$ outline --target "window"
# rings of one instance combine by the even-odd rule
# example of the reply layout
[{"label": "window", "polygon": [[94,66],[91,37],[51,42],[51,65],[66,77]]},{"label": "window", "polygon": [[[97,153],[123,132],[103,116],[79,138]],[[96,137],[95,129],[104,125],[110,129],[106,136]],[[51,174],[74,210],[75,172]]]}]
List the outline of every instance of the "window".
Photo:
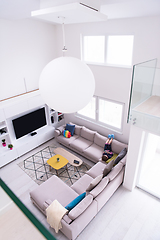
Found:
[{"label": "window", "polygon": [[115,130],[119,130],[118,131],[122,129],[122,121],[124,104],[123,103],[115,102],[112,101],[107,99],[100,98],[96,96],[94,96],[90,102],[86,107],[76,113],[86,119],[90,120],[104,126],[106,126]]},{"label": "window", "polygon": [[133,42],[133,36],[108,36],[107,53],[107,64],[116,65],[118,65],[131,66],[132,62],[132,58]]},{"label": "window", "polygon": [[84,61],[89,62],[103,63],[104,62],[105,48],[105,36],[84,36],[84,40],[83,38],[84,44],[83,42],[84,50]]},{"label": "window", "polygon": [[123,106],[122,104],[117,103],[102,99],[99,99],[99,121],[108,125],[112,126],[116,128],[121,129],[122,116]]},{"label": "window", "polygon": [[122,67],[123,66],[128,67],[132,65],[132,61],[133,45],[134,36],[132,35],[116,35],[114,36],[83,36],[83,43],[82,47],[83,49],[82,54],[83,52],[82,59],[85,61],[90,63],[111,65],[114,66],[118,66]]},{"label": "window", "polygon": [[88,118],[90,118],[95,120],[96,118],[95,111],[96,113],[96,98],[94,97],[93,96],[91,100],[88,104],[87,106],[86,104],[86,107],[79,111],[77,112],[80,114]]}]

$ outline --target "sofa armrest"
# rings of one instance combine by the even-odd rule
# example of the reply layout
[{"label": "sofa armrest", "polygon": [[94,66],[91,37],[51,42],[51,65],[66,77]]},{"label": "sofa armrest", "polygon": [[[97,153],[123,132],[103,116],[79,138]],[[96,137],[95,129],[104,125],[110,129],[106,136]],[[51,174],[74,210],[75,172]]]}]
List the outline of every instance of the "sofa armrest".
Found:
[{"label": "sofa armrest", "polygon": [[46,210],[48,207],[53,201],[49,199],[47,200],[43,203],[43,210]]},{"label": "sofa armrest", "polygon": [[59,127],[54,131],[54,134],[55,138],[56,138],[61,135],[63,130],[65,129],[65,125],[63,125]]}]

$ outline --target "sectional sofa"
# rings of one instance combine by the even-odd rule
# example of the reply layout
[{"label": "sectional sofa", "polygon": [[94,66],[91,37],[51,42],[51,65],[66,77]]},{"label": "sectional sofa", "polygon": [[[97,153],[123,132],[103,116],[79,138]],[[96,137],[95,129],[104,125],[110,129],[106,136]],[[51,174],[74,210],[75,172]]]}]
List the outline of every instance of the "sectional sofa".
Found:
[{"label": "sectional sofa", "polygon": [[[117,164],[113,167],[114,160],[107,164],[101,161],[102,154],[101,149],[107,138],[95,132],[91,143],[91,136],[92,131],[81,126],[81,131],[79,131],[79,126],[75,130],[75,135],[72,136],[73,140],[69,137],[70,144],[70,148],[74,148],[73,146],[81,145],[82,148],[79,148],[77,152],[81,152],[83,156],[87,156],[92,159],[92,153],[94,156],[94,151],[85,151],[83,146],[87,146],[93,150],[94,146],[96,151],[96,158],[94,157],[94,162],[97,162],[91,169],[70,187],[67,185],[60,179],[56,176],[52,177],[43,183],[30,193],[30,197],[33,203],[42,213],[46,215],[46,210],[51,203],[56,200],[64,207],[67,205],[80,195],[87,191],[86,197],[72,209],[62,218],[61,222],[62,226],[61,230],[68,239],[73,240],[77,237],[96,215],[107,202],[120,185],[122,184],[124,175],[126,161],[127,155],[121,158]],[[118,153],[125,148],[128,146],[115,140],[114,140],[113,151]],[[63,141],[61,131],[63,127],[61,127],[57,132],[56,139]],[[70,142],[76,141],[76,138],[78,142],[74,145]],[[84,137],[84,144],[81,142]],[[67,141],[64,146],[68,145]],[[83,148],[83,152],[79,149]],[[90,135],[90,140],[85,137],[89,138]]]},{"label": "sectional sofa", "polygon": [[[69,138],[64,137],[63,134],[62,134],[66,127],[66,125],[61,126],[55,130],[54,135],[57,141],[58,142],[63,145],[72,150],[85,157],[91,161],[95,163],[101,161],[105,143],[107,141],[107,137],[102,135],[95,131],[89,129],[84,126],[80,126],[76,124],[70,122],[69,124],[71,125],[75,125],[74,134]],[[114,139],[112,142],[112,150],[115,154],[119,154],[124,148],[127,148],[127,145],[121,142]]]}]

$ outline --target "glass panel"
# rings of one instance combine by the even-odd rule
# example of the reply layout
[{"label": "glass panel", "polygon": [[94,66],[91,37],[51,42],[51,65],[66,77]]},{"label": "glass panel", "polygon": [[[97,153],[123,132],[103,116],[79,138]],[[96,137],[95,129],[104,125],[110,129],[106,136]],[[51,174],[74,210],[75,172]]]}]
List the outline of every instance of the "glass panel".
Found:
[{"label": "glass panel", "polygon": [[111,126],[115,127],[119,129],[121,129],[122,116],[123,106],[124,105],[120,104],[114,102],[108,101],[101,99],[99,99],[99,121]]},{"label": "glass panel", "polygon": [[155,59],[150,61],[138,64],[133,66],[132,81],[130,97],[130,101],[128,115],[128,123],[133,117],[132,110],[136,110],[134,109],[146,100],[150,98],[152,95],[154,80],[155,73],[157,60]]},{"label": "glass panel", "polygon": [[95,112],[96,108],[96,99],[97,98],[93,97],[86,107],[79,111],[78,110],[78,114],[80,114],[87,117],[95,120],[96,116],[95,117],[96,110]]},{"label": "glass panel", "polygon": [[[26,239],[26,234],[29,240],[30,239],[37,239],[42,240],[46,239],[51,240],[57,240],[54,237],[31,212],[22,202],[11,190],[0,177],[0,197],[1,195],[0,202],[0,210],[1,208],[0,217],[0,221],[2,218],[3,228],[2,230],[1,228],[1,237],[4,239]],[[9,225],[9,231],[7,231],[8,227]]]},{"label": "glass panel", "polygon": [[84,61],[88,62],[103,63],[104,63],[105,43],[105,36],[84,36]]}]

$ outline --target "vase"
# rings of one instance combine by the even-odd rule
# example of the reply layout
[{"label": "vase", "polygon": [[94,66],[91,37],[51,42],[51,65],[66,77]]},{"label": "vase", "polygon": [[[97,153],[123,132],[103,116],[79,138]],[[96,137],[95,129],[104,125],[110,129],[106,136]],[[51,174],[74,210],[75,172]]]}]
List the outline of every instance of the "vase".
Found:
[{"label": "vase", "polygon": [[2,143],[3,147],[7,146],[6,145],[6,143]]},{"label": "vase", "polygon": [[10,148],[11,151],[13,148]]}]

